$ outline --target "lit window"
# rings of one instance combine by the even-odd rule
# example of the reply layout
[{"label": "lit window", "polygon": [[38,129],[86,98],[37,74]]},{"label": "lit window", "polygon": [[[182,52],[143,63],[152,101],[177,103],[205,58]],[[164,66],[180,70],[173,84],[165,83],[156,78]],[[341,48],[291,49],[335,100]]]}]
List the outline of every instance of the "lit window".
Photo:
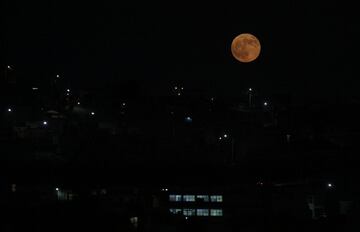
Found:
[{"label": "lit window", "polygon": [[11,186],[11,190],[12,192],[16,192],[16,184],[12,184]]},{"label": "lit window", "polygon": [[180,195],[169,195],[169,201],[174,202],[180,202],[182,200],[182,196]]},{"label": "lit window", "polygon": [[172,208],[170,209],[169,209],[172,214],[178,214],[182,212],[182,209],[176,208]]},{"label": "lit window", "polygon": [[210,197],[211,201],[212,202],[223,202],[223,196],[221,195],[213,195]]},{"label": "lit window", "polygon": [[209,196],[207,195],[197,195],[196,197],[197,201],[199,201],[202,202],[200,201],[205,202],[209,202]]},{"label": "lit window", "polygon": [[183,215],[186,216],[195,216],[196,212],[195,209],[183,209]]},{"label": "lit window", "polygon": [[221,209],[211,209],[210,211],[210,215],[213,216],[223,216],[223,210]]},{"label": "lit window", "polygon": [[136,229],[138,226],[138,220],[139,222],[138,217],[132,217],[130,218],[130,222]]},{"label": "lit window", "polygon": [[209,216],[209,210],[207,209],[197,209],[196,212],[197,212],[197,216]]},{"label": "lit window", "polygon": [[184,195],[183,198],[184,202],[195,202],[195,195]]}]

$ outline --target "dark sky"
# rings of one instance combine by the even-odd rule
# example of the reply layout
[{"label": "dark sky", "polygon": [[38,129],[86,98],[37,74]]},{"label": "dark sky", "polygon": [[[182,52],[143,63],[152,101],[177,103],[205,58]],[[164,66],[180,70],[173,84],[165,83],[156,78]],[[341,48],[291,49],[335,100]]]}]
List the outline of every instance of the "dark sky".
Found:
[{"label": "dark sky", "polygon": [[[237,1],[237,4],[223,3],[207,3],[200,6],[189,4],[151,4],[125,5],[120,1],[107,1],[87,2],[53,0],[39,1],[4,0],[2,10],[5,14],[4,36],[5,60],[9,63],[15,65],[20,76],[34,80],[45,80],[59,72],[74,85],[94,86],[117,83],[126,80],[137,80],[157,92],[162,92],[161,88],[156,87],[168,82],[183,81],[189,84],[210,86],[220,93],[238,94],[242,89],[251,86],[269,94],[276,93],[293,93],[298,96],[312,96],[330,98],[348,95],[358,96],[357,56],[359,27],[356,23],[356,7],[345,2],[332,0],[321,3],[299,0],[282,3],[271,1]],[[249,64],[242,64],[233,59],[230,52],[230,45],[233,38],[242,32],[251,32],[261,40],[262,52],[258,60]]]}]

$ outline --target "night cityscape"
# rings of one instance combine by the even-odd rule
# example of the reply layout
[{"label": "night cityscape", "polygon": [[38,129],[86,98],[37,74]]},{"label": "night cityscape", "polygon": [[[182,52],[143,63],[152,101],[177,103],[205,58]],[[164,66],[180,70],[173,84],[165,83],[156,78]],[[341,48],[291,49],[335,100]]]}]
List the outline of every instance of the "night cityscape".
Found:
[{"label": "night cityscape", "polygon": [[359,47],[356,3],[333,0],[321,2],[293,0],[286,2],[239,1],[235,4],[207,3],[202,5],[106,2],[65,2],[60,0],[38,1],[3,0],[1,4],[0,121],[0,208],[1,212],[0,231],[169,231],[359,231],[359,210],[360,190],[358,179],[360,145],[360,100],[357,52]]}]

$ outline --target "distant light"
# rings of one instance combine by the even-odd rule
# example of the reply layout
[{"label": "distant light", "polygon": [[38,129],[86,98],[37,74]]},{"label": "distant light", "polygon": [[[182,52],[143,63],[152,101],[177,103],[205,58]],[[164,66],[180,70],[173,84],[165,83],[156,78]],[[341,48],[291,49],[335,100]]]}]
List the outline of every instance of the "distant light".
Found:
[{"label": "distant light", "polygon": [[172,111],[169,113],[174,114],[174,112]]},{"label": "distant light", "polygon": [[12,109],[10,108],[9,107],[7,111],[9,112],[12,112]]},{"label": "distant light", "polygon": [[249,91],[252,91],[252,88],[249,88]]},{"label": "distant light", "polygon": [[269,104],[266,102],[264,102],[264,106],[267,106]]},{"label": "distant light", "polygon": [[7,69],[11,69],[13,68],[9,65],[8,64]]},{"label": "distant light", "polygon": [[188,122],[192,122],[192,118],[188,116],[188,117],[185,118],[185,121]]},{"label": "distant light", "polygon": [[219,137],[219,140],[222,140],[222,137]]},{"label": "distant light", "polygon": [[47,121],[43,121],[43,125],[47,125],[49,123]]},{"label": "distant light", "polygon": [[34,91],[39,89],[37,88],[39,87],[32,87],[32,91],[33,89]]},{"label": "distant light", "polygon": [[181,90],[184,90],[184,87],[181,87]]},{"label": "distant light", "polygon": [[179,88],[176,86],[173,88],[176,90]]},{"label": "distant light", "polygon": [[181,93],[176,94],[179,96],[181,96]]},{"label": "distant light", "polygon": [[56,191],[59,191],[59,188],[55,188]]},{"label": "distant light", "polygon": [[224,138],[227,138],[229,136],[226,134],[224,134]]},{"label": "distant light", "polygon": [[188,217],[185,217],[186,220],[188,220]]},{"label": "distant light", "polygon": [[80,105],[82,103],[78,102],[77,101],[77,105]]},{"label": "distant light", "polygon": [[57,78],[60,78],[60,75],[56,75]]},{"label": "distant light", "polygon": [[69,93],[70,91],[70,89],[65,90]]},{"label": "distant light", "polygon": [[122,106],[125,107],[126,105],[126,103],[122,103]]},{"label": "distant light", "polygon": [[214,97],[213,97],[209,100],[214,101]]},{"label": "distant light", "polygon": [[95,112],[91,112],[92,117],[94,114],[95,116]]},{"label": "distant light", "polygon": [[70,96],[70,93],[66,93],[67,96]]},{"label": "distant light", "polygon": [[334,186],[330,183],[328,183],[328,187],[330,187],[330,188]]},{"label": "distant light", "polygon": [[168,190],[166,187],[165,191],[167,192]]}]

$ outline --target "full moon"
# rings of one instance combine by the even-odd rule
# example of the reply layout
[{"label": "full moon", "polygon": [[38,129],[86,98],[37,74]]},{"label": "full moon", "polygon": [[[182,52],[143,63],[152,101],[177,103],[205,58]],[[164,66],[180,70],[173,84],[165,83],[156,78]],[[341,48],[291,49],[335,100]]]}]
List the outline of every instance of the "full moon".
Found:
[{"label": "full moon", "polygon": [[252,34],[244,33],[245,34],[241,34],[234,38],[231,45],[231,51],[233,55],[238,61],[246,63],[251,62],[258,58],[259,54],[260,56],[261,46],[259,40],[253,35]]}]

